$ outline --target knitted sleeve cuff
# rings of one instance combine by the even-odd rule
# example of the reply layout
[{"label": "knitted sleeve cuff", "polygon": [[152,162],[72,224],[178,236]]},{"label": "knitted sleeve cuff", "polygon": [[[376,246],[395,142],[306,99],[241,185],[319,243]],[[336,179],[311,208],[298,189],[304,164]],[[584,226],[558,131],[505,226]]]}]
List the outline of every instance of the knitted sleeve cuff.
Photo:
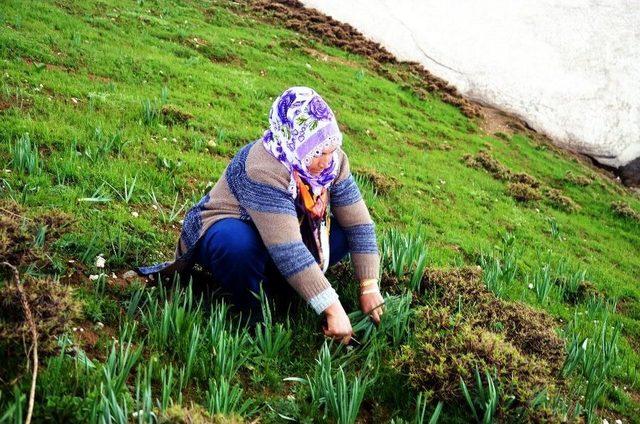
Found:
[{"label": "knitted sleeve cuff", "polygon": [[321,314],[324,310],[339,299],[338,295],[332,287],[329,287],[318,294],[309,300],[310,306],[314,309],[317,314]]}]

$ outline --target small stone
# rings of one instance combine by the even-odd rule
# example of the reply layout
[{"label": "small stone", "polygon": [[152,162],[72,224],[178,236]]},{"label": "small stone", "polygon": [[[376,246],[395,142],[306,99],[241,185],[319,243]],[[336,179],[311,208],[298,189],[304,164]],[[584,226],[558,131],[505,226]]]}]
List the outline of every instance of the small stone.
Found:
[{"label": "small stone", "polygon": [[124,279],[128,279],[136,277],[137,275],[136,271],[132,270],[128,270],[130,271],[126,271],[122,276]]},{"label": "small stone", "polygon": [[136,218],[139,216],[139,213],[135,211],[134,211],[130,213],[132,214],[131,215]]},{"label": "small stone", "polygon": [[99,254],[96,258],[95,265],[98,268],[104,268],[106,261],[107,260],[100,255]]}]

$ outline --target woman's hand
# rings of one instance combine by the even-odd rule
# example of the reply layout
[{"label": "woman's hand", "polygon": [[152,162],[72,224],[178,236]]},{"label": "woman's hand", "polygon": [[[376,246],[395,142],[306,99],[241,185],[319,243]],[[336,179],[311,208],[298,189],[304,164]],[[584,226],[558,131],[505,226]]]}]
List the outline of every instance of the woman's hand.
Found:
[{"label": "woman's hand", "polygon": [[361,311],[370,316],[376,324],[380,324],[380,318],[384,311],[384,300],[376,284],[372,286],[367,286],[361,290],[360,301]]},{"label": "woman's hand", "polygon": [[338,301],[328,307],[324,311],[327,323],[327,327],[323,329],[325,336],[341,341],[344,344],[348,344],[353,334],[351,323],[340,302]]}]

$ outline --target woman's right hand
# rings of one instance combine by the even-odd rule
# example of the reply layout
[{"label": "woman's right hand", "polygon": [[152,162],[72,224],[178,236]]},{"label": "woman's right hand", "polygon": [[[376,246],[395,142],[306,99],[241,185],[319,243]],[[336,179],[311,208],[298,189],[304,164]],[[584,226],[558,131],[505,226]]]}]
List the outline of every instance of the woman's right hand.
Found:
[{"label": "woman's right hand", "polygon": [[339,301],[337,301],[328,307],[324,311],[327,323],[327,327],[323,328],[325,336],[338,340],[344,344],[348,344],[353,334],[353,332],[350,320]]}]

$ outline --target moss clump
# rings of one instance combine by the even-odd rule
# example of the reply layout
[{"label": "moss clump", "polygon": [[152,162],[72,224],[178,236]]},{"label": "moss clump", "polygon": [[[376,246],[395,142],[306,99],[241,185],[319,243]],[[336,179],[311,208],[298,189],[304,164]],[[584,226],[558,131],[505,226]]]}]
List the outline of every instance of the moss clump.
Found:
[{"label": "moss clump", "polygon": [[158,419],[158,423],[163,424],[241,424],[245,422],[241,417],[235,416],[226,416],[220,415],[210,416],[201,406],[191,404],[193,405],[189,407],[186,407],[175,405],[167,409]]},{"label": "moss clump", "polygon": [[524,353],[537,356],[549,363],[552,369],[559,369],[564,357],[564,342],[557,335],[553,329],[557,326],[553,319],[545,312],[537,310],[520,302],[508,302],[497,298],[486,287],[482,281],[482,269],[478,267],[469,267],[446,269],[427,269],[423,278],[422,287],[426,292],[433,293],[438,303],[452,308],[457,307],[461,301],[472,323],[491,330],[498,326],[502,328],[501,332]]},{"label": "moss clump", "polygon": [[466,165],[477,169],[483,169],[490,173],[495,178],[501,180],[509,180],[512,174],[509,168],[503,165],[497,160],[492,157],[487,151],[479,151],[475,157],[468,154],[463,156],[463,160]]},{"label": "moss clump", "polygon": [[575,212],[579,210],[580,206],[568,196],[564,195],[562,191],[555,189],[548,189],[546,193],[546,197],[552,205],[567,212]]},{"label": "moss clump", "polygon": [[176,125],[182,125],[193,119],[193,115],[189,113],[185,112],[181,110],[177,107],[173,105],[164,105],[161,110],[163,122],[166,124],[171,126]]},{"label": "moss clump", "polygon": [[612,202],[611,207],[614,213],[619,216],[633,220],[640,223],[640,212],[636,211],[627,203],[623,201],[615,201],[617,202]]},{"label": "moss clump", "polygon": [[466,314],[455,314],[447,307],[439,306],[424,306],[416,310],[415,339],[409,344],[404,346],[396,360],[396,364],[407,373],[411,385],[418,390],[425,391],[435,398],[448,401],[462,400],[460,389],[460,378],[471,384],[474,368],[491,370],[495,368],[505,392],[515,396],[519,404],[524,404],[543,387],[553,390],[553,376],[551,368],[545,361],[534,356],[524,354],[502,334],[495,333],[485,328],[474,325],[466,318]]},{"label": "moss clump", "polygon": [[403,348],[393,363],[407,374],[410,383],[416,390],[424,390],[437,399],[447,401],[461,401],[460,378],[471,385],[473,369],[496,371],[504,393],[515,396],[516,400],[514,407],[523,406],[544,387],[552,393],[560,383],[557,376],[564,357],[564,343],[554,330],[555,324],[549,315],[518,302],[508,302],[497,298],[482,284],[482,271],[478,266],[448,269],[428,269],[423,279],[424,294],[417,300],[423,304],[416,309],[413,333],[415,337]]},{"label": "moss clump", "polygon": [[515,173],[510,176],[509,180],[512,182],[525,184],[530,186],[531,187],[535,188],[539,188],[541,184],[540,183],[539,181],[530,175],[526,173]]},{"label": "moss clump", "polygon": [[593,181],[593,179],[587,176],[581,175],[576,174],[571,171],[567,171],[564,177],[564,180],[570,183],[580,186],[586,186],[590,185]]},{"label": "moss clump", "polygon": [[[35,279],[28,277],[21,280],[38,332],[38,352],[42,357],[56,350],[56,337],[69,328],[80,316],[80,306],[72,297],[70,288],[52,279]],[[25,363],[23,341],[32,339],[29,330],[22,308],[19,293],[14,283],[0,286],[0,351],[0,361],[5,364],[17,361],[15,366],[6,366],[0,367],[0,380],[8,381],[21,371]]]},{"label": "moss clump", "polygon": [[531,201],[540,200],[542,196],[539,190],[527,184],[518,182],[513,182],[508,184],[507,189],[507,193],[516,200],[520,202],[527,202]]},{"label": "moss clump", "polygon": [[25,211],[16,203],[9,201],[0,201],[0,247],[0,261],[6,261],[17,267],[24,265],[36,264],[47,259],[40,249],[34,249],[34,239],[40,227],[46,227],[45,237],[48,244],[59,237],[70,228],[73,219],[65,213],[53,210],[41,216],[27,217]]},{"label": "moss clump", "polygon": [[385,195],[389,193],[394,189],[398,188],[399,184],[398,180],[396,178],[382,174],[380,172],[370,168],[362,168],[357,170],[357,174],[362,176],[363,178],[371,183],[378,194]]}]

